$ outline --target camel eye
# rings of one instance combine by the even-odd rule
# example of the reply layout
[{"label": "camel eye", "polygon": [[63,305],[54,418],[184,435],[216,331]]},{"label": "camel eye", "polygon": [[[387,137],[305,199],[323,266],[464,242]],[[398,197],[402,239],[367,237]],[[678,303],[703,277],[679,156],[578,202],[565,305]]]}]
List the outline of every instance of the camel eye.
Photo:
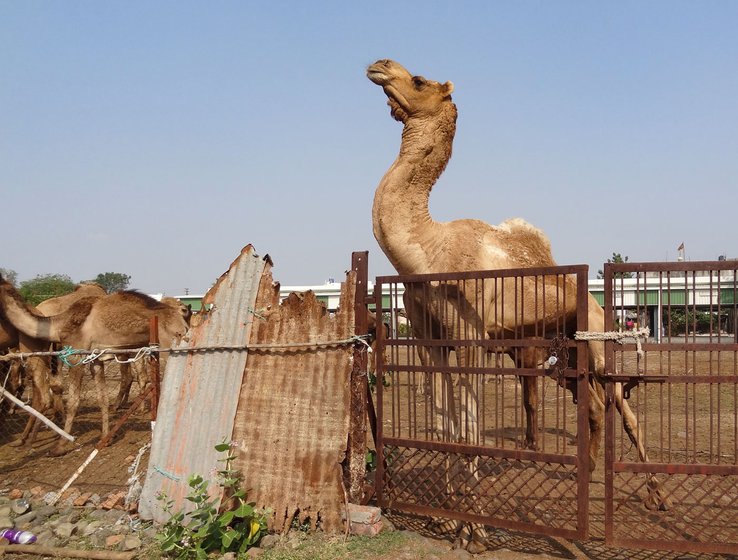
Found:
[{"label": "camel eye", "polygon": [[414,76],[412,79],[413,84],[417,90],[421,88],[426,84],[426,80],[423,77],[419,76]]}]

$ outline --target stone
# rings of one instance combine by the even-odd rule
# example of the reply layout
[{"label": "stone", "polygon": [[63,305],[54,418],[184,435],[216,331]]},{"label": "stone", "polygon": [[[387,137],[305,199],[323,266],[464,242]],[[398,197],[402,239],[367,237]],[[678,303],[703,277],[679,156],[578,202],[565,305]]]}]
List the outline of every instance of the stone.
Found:
[{"label": "stone", "polygon": [[105,542],[105,546],[110,548],[118,546],[125,539],[124,535],[117,534],[113,534],[106,537]]},{"label": "stone", "polygon": [[10,505],[2,505],[4,506],[0,506],[0,517],[6,518],[11,516],[11,513],[12,509]]},{"label": "stone", "polygon": [[357,536],[374,536],[378,534],[382,531],[383,521],[380,519],[378,522],[370,524],[358,523],[352,523],[350,527],[350,534]]},{"label": "stone", "polygon": [[[348,506],[349,518],[352,524],[357,523],[371,525],[381,520],[381,509],[373,506],[366,506],[349,503]],[[342,514],[342,519],[346,518],[345,511]]]},{"label": "stone", "polygon": [[37,514],[36,518],[36,522],[43,522],[47,519],[59,513],[57,507],[45,505],[38,508],[38,509],[34,510]]},{"label": "stone", "polygon": [[[91,535],[90,536],[90,542],[94,547],[98,548],[107,547],[106,542],[109,537],[112,536],[112,532],[106,528],[102,528]],[[119,535],[114,535],[122,540],[123,536]]]},{"label": "stone", "polygon": [[28,512],[15,518],[15,523],[16,527],[21,528],[21,529],[33,522],[37,518],[37,513],[32,510]]},{"label": "stone", "polygon": [[14,521],[8,516],[0,516],[0,528],[10,528],[14,527]]},{"label": "stone", "polygon": [[118,549],[122,551],[128,551],[135,550],[141,547],[142,543],[141,539],[134,535],[129,535],[124,536],[123,540],[119,543]]},{"label": "stone", "polygon": [[277,534],[268,534],[263,537],[259,543],[259,547],[265,550],[272,548],[280,541],[280,536]]},{"label": "stone", "polygon": [[96,532],[97,530],[102,528],[105,524],[101,521],[97,520],[94,520],[90,522],[85,522],[81,521],[78,523],[85,523],[84,528],[80,527],[79,529],[84,536],[89,536]]},{"label": "stone", "polygon": [[91,494],[89,498],[88,497],[88,501],[91,505],[98,506],[101,502],[102,500],[99,494]]},{"label": "stone", "polygon": [[263,555],[265,552],[262,548],[256,547],[251,547],[253,548],[249,548],[246,552],[246,557],[249,558],[257,558]]},{"label": "stone", "polygon": [[19,489],[15,488],[9,492],[8,497],[11,500],[15,500],[20,498],[23,497],[23,493],[24,492]]},{"label": "stone", "polygon": [[65,522],[59,524],[54,530],[55,535],[61,538],[68,538],[77,532],[77,527],[71,523]]}]

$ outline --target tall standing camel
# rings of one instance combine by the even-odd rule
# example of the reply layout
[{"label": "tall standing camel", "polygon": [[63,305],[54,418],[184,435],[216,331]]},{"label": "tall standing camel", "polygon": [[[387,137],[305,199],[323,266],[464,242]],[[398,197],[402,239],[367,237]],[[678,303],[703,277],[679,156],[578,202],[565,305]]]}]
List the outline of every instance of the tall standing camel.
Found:
[{"label": "tall standing camel", "polygon": [[[510,219],[495,227],[479,220],[465,219],[442,223],[434,221],[429,210],[430,191],[450,160],[458,110],[450,97],[454,86],[450,81],[443,84],[411,74],[397,62],[385,59],[368,66],[367,77],[384,89],[392,117],[404,124],[399,155],[382,178],[376,190],[372,213],[374,235],[378,243],[399,274],[451,273],[455,272],[555,266],[549,240],[539,229],[519,218]],[[520,312],[499,313],[504,303],[496,300],[489,289],[485,295],[485,317],[471,316],[464,308],[475,309],[475,293],[461,293],[461,300],[456,296],[443,302],[444,309],[455,311],[456,317],[442,313],[418,290],[406,289],[405,308],[416,338],[438,338],[439,334],[453,335],[454,325],[464,324],[465,338],[490,336],[499,339],[502,332],[520,332]],[[461,403],[466,406],[457,415],[453,409],[451,378],[435,375],[434,406],[445,417],[436,420],[449,440],[456,441],[461,437],[472,443],[475,437],[478,400],[475,388],[466,376],[460,376]],[[595,467],[604,425],[604,393],[601,385],[590,384],[590,469]],[[622,385],[615,384],[616,405],[621,414],[626,432],[637,448],[641,461],[648,461],[635,416],[623,398]],[[534,380],[524,376],[524,402],[527,420],[526,439],[531,448],[536,446],[537,387]],[[524,326],[534,327],[533,323],[550,314],[524,285]],[[589,344],[590,369],[599,380],[604,373],[604,343],[592,340]],[[563,313],[572,322],[566,327],[573,332],[576,327],[576,285],[569,278]],[[604,331],[604,311],[590,294],[588,309],[589,330]],[[448,351],[438,346],[421,351],[421,360],[443,366],[448,358]],[[535,351],[513,356],[522,367],[536,367]],[[651,507],[664,507],[664,499],[652,480]],[[456,350],[460,367],[474,358],[470,351]],[[517,324],[507,324],[506,318],[516,318]],[[556,285],[543,287],[555,293]],[[412,320],[429,316],[431,320]]]},{"label": "tall standing camel", "polygon": [[[115,349],[134,348],[147,345],[149,341],[149,325],[151,316],[158,316],[160,344],[168,348],[187,332],[187,324],[180,308],[158,302],[149,296],[132,291],[117,292],[103,297],[82,298],[62,313],[48,317],[40,316],[24,301],[12,285],[0,278],[0,312],[21,333],[34,339],[63,344],[82,350],[110,348]],[[82,368],[71,368],[64,429],[70,433],[79,404]],[[97,360],[91,363],[91,369],[102,411],[102,436],[108,435],[109,427],[108,397],[105,389],[103,361]],[[53,453],[61,453],[66,450],[65,441],[60,441]]]}]

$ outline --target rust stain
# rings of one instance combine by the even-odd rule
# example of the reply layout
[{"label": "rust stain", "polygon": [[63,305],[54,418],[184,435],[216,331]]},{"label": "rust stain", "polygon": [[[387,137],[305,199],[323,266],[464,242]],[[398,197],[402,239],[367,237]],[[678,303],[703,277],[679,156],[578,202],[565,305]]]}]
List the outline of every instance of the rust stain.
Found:
[{"label": "rust stain", "polygon": [[[301,524],[308,520],[313,528],[319,523],[322,529],[329,532],[342,530],[341,514],[345,500],[341,464],[345,457],[349,426],[349,385],[353,356],[353,344],[250,350],[246,366],[232,439],[238,443],[237,458],[233,466],[243,473],[245,488],[249,489],[248,499],[271,509],[271,529],[284,531],[295,517]],[[339,311],[331,317],[312,292],[290,294],[283,303],[279,304],[278,286],[263,282],[255,304],[262,317],[254,324],[250,340],[251,345],[276,345],[300,342],[342,341],[350,338],[354,331],[354,315],[355,273],[349,272],[343,285]]]}]

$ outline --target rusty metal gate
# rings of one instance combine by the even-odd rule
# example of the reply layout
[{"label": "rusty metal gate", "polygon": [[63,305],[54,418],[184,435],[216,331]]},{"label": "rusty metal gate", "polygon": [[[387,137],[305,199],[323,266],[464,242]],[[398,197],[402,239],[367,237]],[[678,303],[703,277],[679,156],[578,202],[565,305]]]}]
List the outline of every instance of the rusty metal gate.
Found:
[{"label": "rusty metal gate", "polygon": [[[606,414],[605,531],[606,544],[683,551],[735,553],[738,548],[738,397],[737,262],[698,262],[622,264],[605,265],[605,317],[609,330],[640,333],[640,348],[636,339],[606,342],[606,371],[613,383],[607,383]],[[621,387],[635,419],[645,458],[617,420],[616,396]]]},{"label": "rusty metal gate", "polygon": [[587,266],[562,267],[377,278],[375,293],[377,315],[387,327],[378,330],[377,383],[378,432],[376,493],[381,508],[576,539],[587,536],[589,463],[587,345],[573,340],[573,332],[587,329]]}]

